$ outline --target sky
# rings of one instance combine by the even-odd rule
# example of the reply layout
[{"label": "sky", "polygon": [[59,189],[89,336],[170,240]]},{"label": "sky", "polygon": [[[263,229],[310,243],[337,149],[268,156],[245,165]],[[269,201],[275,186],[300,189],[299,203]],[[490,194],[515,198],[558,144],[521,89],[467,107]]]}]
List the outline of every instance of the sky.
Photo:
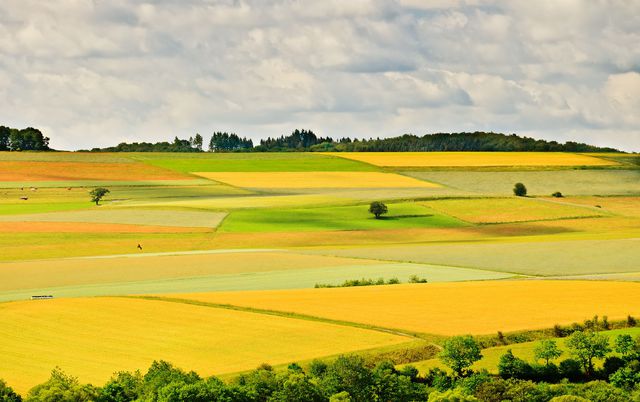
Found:
[{"label": "sky", "polygon": [[512,133],[563,142],[570,140],[640,152],[640,1],[573,0],[473,1],[411,0],[237,0],[126,0],[1,0],[0,5],[0,124],[16,127],[36,126],[51,138],[51,147],[68,150],[109,146],[125,141],[162,141],[201,133],[207,142],[213,131],[229,131],[255,139],[289,134],[294,128],[308,128],[322,136],[367,138],[439,132],[484,131]]}]

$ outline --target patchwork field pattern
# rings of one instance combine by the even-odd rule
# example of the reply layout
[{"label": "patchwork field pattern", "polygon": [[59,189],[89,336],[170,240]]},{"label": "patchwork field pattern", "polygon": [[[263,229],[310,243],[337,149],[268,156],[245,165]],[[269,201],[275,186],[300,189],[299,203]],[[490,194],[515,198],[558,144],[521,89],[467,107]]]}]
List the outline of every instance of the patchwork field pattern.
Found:
[{"label": "patchwork field pattern", "polygon": [[176,303],[119,298],[53,299],[45,302],[26,301],[0,304],[0,321],[4,322],[0,330],[0,372],[5,380],[20,392],[25,392],[31,387],[46,380],[52,368],[57,366],[70,374],[79,376],[81,382],[105,383],[114,371],[131,370],[148,367],[153,360],[164,359],[186,369],[192,369],[204,376],[253,369],[265,361],[277,364],[363,349],[405,342],[408,338],[386,333],[316,322]]},{"label": "patchwork field pattern", "polygon": [[470,167],[511,166],[600,166],[615,165],[615,162],[581,154],[553,152],[440,152],[341,152],[337,153],[322,153],[359,161],[382,167]]},{"label": "patchwork field pattern", "polygon": [[298,313],[432,334],[451,335],[470,333],[480,334],[550,327],[556,324],[568,324],[590,318],[595,314],[606,315],[612,320],[640,314],[640,284],[627,282],[559,281],[523,280],[519,281],[492,281],[453,283],[411,284],[351,288],[311,289],[296,290],[191,294],[176,296],[195,300]]},{"label": "patchwork field pattern", "polygon": [[424,202],[423,204],[439,212],[447,214],[468,222],[477,223],[494,223],[521,222],[541,220],[552,220],[581,217],[588,217],[601,216],[602,212],[592,208],[562,204],[520,197],[516,198],[506,198],[460,199],[449,199]]},{"label": "patchwork field pattern", "polygon": [[244,188],[281,189],[338,188],[429,188],[440,187],[435,184],[392,173],[372,172],[316,172],[195,172],[196,175],[230,185]]}]

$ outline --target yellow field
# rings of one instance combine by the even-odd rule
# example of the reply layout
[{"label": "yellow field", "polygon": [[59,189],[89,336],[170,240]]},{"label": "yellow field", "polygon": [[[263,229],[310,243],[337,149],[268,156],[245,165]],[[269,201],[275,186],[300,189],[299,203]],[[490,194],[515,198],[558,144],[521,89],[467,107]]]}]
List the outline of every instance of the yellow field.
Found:
[{"label": "yellow field", "polygon": [[66,259],[4,263],[0,265],[0,292],[24,289],[110,283],[179,278],[210,275],[218,275],[303,269],[308,268],[321,268],[354,265],[366,265],[379,264],[379,261],[275,252],[249,252],[229,253],[170,256],[155,256],[74,259]]},{"label": "yellow field", "polygon": [[629,315],[640,315],[640,283],[584,281],[561,281],[523,280],[519,281],[492,281],[457,283],[406,284],[403,285],[345,288],[272,291],[210,293],[175,296],[196,300],[285,311],[433,334],[452,335],[468,333],[480,334],[550,327],[556,324],[568,324],[598,315],[606,315],[611,319],[622,319]]},{"label": "yellow field", "polygon": [[591,166],[616,165],[616,162],[606,160],[586,155],[556,152],[338,152],[336,153],[322,153],[328,155],[336,156],[368,163],[376,166],[393,167],[473,167],[496,166]]},{"label": "yellow field", "polygon": [[428,201],[423,204],[439,212],[473,223],[499,223],[557,219],[593,216],[601,215],[602,211],[573,205],[563,204],[534,199],[518,197],[510,198],[464,199],[452,199]]},{"label": "yellow field", "polygon": [[192,369],[205,376],[251,369],[264,362],[277,364],[404,342],[409,338],[384,333],[317,322],[168,302],[113,298],[86,298],[16,302],[0,304],[0,376],[19,392],[24,393],[31,387],[46,380],[54,367],[58,366],[68,373],[79,377],[80,381],[103,385],[114,371],[146,369],[154,359],[165,359],[185,369]]},{"label": "yellow field", "polygon": [[439,187],[439,185],[396,174],[376,172],[202,172],[193,174],[237,187],[250,188],[280,189],[315,188],[430,188]]}]

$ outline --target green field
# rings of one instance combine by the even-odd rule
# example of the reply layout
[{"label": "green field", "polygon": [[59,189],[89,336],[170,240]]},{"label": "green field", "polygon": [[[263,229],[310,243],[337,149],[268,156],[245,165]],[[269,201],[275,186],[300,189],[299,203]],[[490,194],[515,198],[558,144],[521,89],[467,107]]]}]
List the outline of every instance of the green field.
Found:
[{"label": "green field", "polygon": [[206,154],[133,154],[131,158],[156,166],[186,173],[195,172],[294,172],[317,171],[374,171],[378,169],[368,164],[336,157],[307,153],[262,153],[254,154],[250,153]]},{"label": "green field", "polygon": [[423,227],[454,227],[465,226],[463,222],[449,216],[438,213],[429,208],[413,203],[401,203],[399,204],[389,204],[389,213],[381,219],[374,219],[368,211],[368,205],[298,209],[251,209],[232,212],[224,222],[220,230],[226,232],[268,232],[291,231],[336,230],[377,230]]}]

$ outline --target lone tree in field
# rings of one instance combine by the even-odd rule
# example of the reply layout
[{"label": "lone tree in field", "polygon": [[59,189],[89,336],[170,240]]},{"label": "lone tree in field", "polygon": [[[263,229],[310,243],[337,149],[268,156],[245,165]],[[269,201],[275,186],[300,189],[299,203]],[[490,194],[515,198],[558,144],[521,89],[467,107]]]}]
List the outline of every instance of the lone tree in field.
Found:
[{"label": "lone tree in field", "polygon": [[370,204],[369,211],[371,213],[375,216],[376,219],[380,219],[381,215],[385,214],[389,211],[388,210],[387,206],[383,203],[379,201],[375,201]]},{"label": "lone tree in field", "polygon": [[523,197],[527,195],[527,190],[524,184],[522,183],[516,183],[513,190],[515,196],[518,196]]},{"label": "lone tree in field", "polygon": [[94,201],[96,205],[99,205],[99,203],[103,198],[106,194],[110,193],[110,190],[100,187],[94,189],[90,191],[91,200],[93,203]]},{"label": "lone tree in field", "polygon": [[473,337],[469,335],[464,336],[455,336],[449,339],[444,342],[443,349],[439,356],[440,360],[446,365],[451,368],[456,376],[460,377],[468,372],[468,368],[481,359],[482,355],[480,347]]}]

